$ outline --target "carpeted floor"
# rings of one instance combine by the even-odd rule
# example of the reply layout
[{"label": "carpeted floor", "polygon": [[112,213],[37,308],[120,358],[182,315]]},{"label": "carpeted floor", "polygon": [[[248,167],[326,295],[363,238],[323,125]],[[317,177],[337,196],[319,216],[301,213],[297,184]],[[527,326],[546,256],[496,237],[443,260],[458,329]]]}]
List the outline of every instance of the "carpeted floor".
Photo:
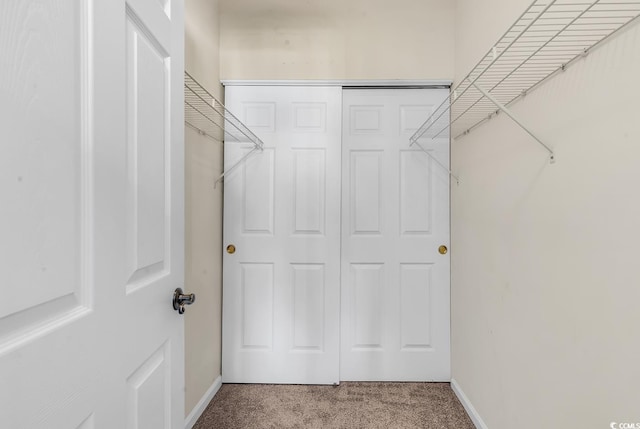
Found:
[{"label": "carpeted floor", "polygon": [[224,384],[196,424],[193,429],[217,429],[310,428],[327,429],[332,428],[383,429],[475,429],[473,424],[448,383],[414,383],[344,382],[337,386]]}]

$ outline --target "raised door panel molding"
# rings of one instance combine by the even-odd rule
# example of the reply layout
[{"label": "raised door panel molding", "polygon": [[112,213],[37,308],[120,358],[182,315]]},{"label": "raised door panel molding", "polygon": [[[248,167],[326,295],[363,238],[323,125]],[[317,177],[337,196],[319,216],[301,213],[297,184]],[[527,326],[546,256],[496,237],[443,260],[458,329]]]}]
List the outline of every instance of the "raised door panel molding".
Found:
[{"label": "raised door panel molding", "polygon": [[325,303],[325,264],[292,264],[293,278],[292,284],[293,290],[293,350],[307,352],[320,352],[324,349]]},{"label": "raised door panel molding", "polygon": [[432,230],[432,187],[431,160],[423,151],[407,150],[401,150],[400,155],[400,235],[430,234]]},{"label": "raised door panel molding", "polygon": [[0,158],[0,169],[3,179],[0,188],[9,203],[2,205],[3,221],[0,227],[0,236],[5,244],[0,252],[0,266],[7,293],[11,290],[20,292],[20,299],[0,299],[0,354],[58,328],[89,312],[93,290],[91,261],[93,257],[92,234],[93,165],[91,159],[93,149],[91,111],[91,89],[87,83],[91,81],[92,29],[89,2],[84,0],[76,2],[40,2],[36,8],[31,2],[9,3],[3,16],[3,39],[9,43],[0,43],[3,56],[12,60],[0,67],[0,111],[18,113],[1,116],[0,125],[3,135],[3,154]]},{"label": "raised door panel molding", "polygon": [[358,235],[382,235],[382,206],[383,202],[382,187],[382,164],[384,152],[375,150],[355,150],[350,152],[350,190],[351,234]]},{"label": "raised door panel molding", "polygon": [[431,351],[431,317],[432,313],[431,306],[432,301],[431,296],[431,264],[400,264],[400,299],[401,331],[401,350],[410,352],[417,351]]},{"label": "raised door panel molding", "polygon": [[140,27],[141,23],[130,16],[127,22],[127,90],[129,114],[127,120],[128,173],[127,190],[127,259],[130,275],[127,285],[127,292],[131,293],[137,289],[158,279],[169,271],[168,234],[166,222],[170,217],[167,205],[170,189],[170,179],[168,170],[170,151],[170,139],[167,128],[156,126],[169,117],[168,77],[168,59],[166,53],[159,49],[157,42],[151,39],[148,29]]},{"label": "raised door panel molding", "polygon": [[273,346],[274,290],[274,263],[242,263],[241,268],[241,291],[242,348],[246,350],[257,349],[271,350]]},{"label": "raised door panel molding", "polygon": [[167,428],[171,428],[171,386],[170,347],[165,343],[142,363],[126,380],[127,390],[127,429]]},{"label": "raised door panel molding", "polygon": [[352,341],[352,348],[370,350],[383,348],[383,319],[381,315],[384,308],[384,263],[369,263],[365,264],[355,263],[350,266],[351,276],[351,299]]},{"label": "raised door panel molding", "polygon": [[325,192],[326,183],[325,164],[326,153],[324,149],[294,149],[293,174],[294,199],[293,203],[294,211],[293,233],[298,235],[302,234],[321,235],[325,233],[325,213],[326,209]]}]

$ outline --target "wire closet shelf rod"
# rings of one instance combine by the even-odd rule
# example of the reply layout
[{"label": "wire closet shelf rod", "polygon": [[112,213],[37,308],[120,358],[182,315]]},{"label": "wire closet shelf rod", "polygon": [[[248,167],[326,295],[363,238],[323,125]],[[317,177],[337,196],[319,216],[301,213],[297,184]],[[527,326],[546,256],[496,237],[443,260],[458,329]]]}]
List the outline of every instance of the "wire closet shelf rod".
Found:
[{"label": "wire closet shelf rod", "polygon": [[[444,135],[448,129],[454,139],[470,132],[502,110],[510,116],[507,107],[548,78],[587,54],[590,50],[636,19],[640,14],[640,0],[536,0],[527,9],[493,46],[481,60],[410,138],[412,144],[427,138],[433,139]],[[553,155],[551,149],[526,129],[543,146]]]},{"label": "wire closet shelf rod", "polygon": [[189,73],[185,72],[184,89],[185,115],[185,124],[199,133],[219,142],[230,143],[247,143],[251,144],[250,150],[235,164],[228,168],[221,174],[216,183],[223,179],[225,175],[235,168],[249,156],[257,151],[262,151],[264,144],[250,129],[235,116],[220,102],[192,77]]}]

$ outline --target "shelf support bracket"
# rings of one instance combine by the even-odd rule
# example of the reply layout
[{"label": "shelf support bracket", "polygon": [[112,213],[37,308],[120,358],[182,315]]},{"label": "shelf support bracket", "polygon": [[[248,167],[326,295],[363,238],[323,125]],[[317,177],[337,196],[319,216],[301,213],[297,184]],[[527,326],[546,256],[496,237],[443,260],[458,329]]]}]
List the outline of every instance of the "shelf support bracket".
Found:
[{"label": "shelf support bracket", "polygon": [[216,187],[218,183],[224,180],[225,176],[235,169],[236,168],[248,158],[252,155],[258,150],[262,151],[262,147],[255,146],[248,152],[240,158],[237,162],[227,169],[221,173],[219,177],[217,179],[214,184],[214,188]]},{"label": "shelf support bracket", "polygon": [[458,176],[457,176],[446,166],[427,150],[416,140],[411,140],[411,144],[410,145],[416,144],[421,150],[423,152],[429,157],[437,164],[449,173],[449,175],[455,179],[458,186],[460,181]]},{"label": "shelf support bracket", "polygon": [[550,153],[550,163],[554,164],[555,160],[555,156],[553,150],[540,139],[530,130],[524,125],[512,114],[510,110],[496,99],[488,92],[483,88],[478,85],[474,82],[471,82],[472,87],[473,86],[495,105],[498,109],[504,113],[516,123],[520,127],[526,132]]}]

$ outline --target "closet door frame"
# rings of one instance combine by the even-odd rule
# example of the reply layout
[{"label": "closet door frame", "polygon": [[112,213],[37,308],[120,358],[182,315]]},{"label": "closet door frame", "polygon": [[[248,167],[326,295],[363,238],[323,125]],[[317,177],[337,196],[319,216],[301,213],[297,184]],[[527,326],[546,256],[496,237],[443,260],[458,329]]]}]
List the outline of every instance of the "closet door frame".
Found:
[{"label": "closet door frame", "polygon": [[[414,88],[450,88],[452,81],[444,80],[369,80],[335,81],[306,81],[302,80],[290,81],[251,81],[227,80],[222,82],[226,88],[237,86],[250,87],[254,86],[261,87],[273,87],[288,86],[307,87],[328,86],[339,87],[343,92],[349,88],[391,89]],[[225,356],[233,340],[229,338],[230,334],[225,324],[230,322],[224,316],[225,312],[229,313],[232,309],[230,304],[226,298],[223,302],[223,372],[222,377],[225,382],[290,383],[326,384],[337,383],[344,379],[340,373],[336,376],[332,376],[330,380],[309,380],[277,377],[259,376],[254,375],[240,379],[230,374],[229,368],[224,362],[230,363],[233,359]],[[243,120],[242,113],[237,110],[239,106],[231,106],[230,111]],[[252,131],[262,138],[260,130],[247,124]],[[342,190],[342,166],[338,176],[339,186]],[[225,209],[225,219],[231,218],[232,214]],[[338,241],[338,255],[342,246],[341,237]],[[344,202],[340,201],[338,205],[338,213],[342,211],[341,207]],[[340,334],[337,335],[336,341],[340,349]],[[225,248],[230,244],[225,237],[224,244]],[[233,192],[230,187],[226,187],[225,192]],[[342,115],[342,103],[338,106]],[[345,269],[340,262],[340,271]],[[341,297],[338,303],[338,310],[340,307]],[[225,249],[225,258],[229,256]],[[230,286],[223,283],[223,288]],[[343,285],[341,283],[338,288],[342,289]],[[276,187],[273,192],[279,192]],[[241,335],[238,330],[235,335]],[[225,265],[225,272],[229,269]],[[346,160],[341,160],[342,164]],[[343,229],[340,224],[339,229]]]}]

